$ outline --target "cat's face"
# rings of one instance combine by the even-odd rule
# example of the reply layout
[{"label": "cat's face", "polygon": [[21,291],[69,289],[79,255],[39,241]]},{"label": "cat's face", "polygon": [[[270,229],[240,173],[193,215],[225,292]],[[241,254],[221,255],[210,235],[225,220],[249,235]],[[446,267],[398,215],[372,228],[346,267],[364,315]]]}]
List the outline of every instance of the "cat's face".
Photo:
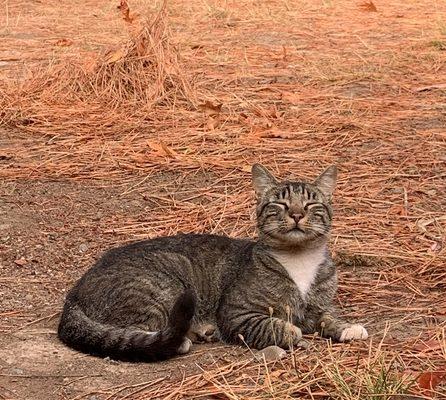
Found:
[{"label": "cat's face", "polygon": [[332,214],[331,197],[335,184],[337,171],[335,166],[331,166],[312,183],[296,182],[278,182],[265,167],[257,164],[252,168],[253,182],[257,197],[257,222],[260,236],[262,240],[276,247],[288,247],[301,246],[311,241],[328,236],[331,226]]}]

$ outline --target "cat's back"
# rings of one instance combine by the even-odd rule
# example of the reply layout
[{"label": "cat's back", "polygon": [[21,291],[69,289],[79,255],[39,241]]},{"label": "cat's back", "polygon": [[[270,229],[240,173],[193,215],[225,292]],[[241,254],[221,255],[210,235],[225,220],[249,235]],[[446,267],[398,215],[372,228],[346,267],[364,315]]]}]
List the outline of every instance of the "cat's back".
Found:
[{"label": "cat's back", "polygon": [[213,263],[222,258],[232,259],[235,257],[246,256],[250,257],[255,242],[247,239],[237,239],[219,235],[209,234],[179,234],[172,236],[166,236],[140,241],[134,242],[121,246],[113,248],[105,252],[95,266],[100,268],[123,262],[135,265],[142,261],[149,258],[154,254],[161,254],[176,256],[182,256],[194,261],[206,264]]}]

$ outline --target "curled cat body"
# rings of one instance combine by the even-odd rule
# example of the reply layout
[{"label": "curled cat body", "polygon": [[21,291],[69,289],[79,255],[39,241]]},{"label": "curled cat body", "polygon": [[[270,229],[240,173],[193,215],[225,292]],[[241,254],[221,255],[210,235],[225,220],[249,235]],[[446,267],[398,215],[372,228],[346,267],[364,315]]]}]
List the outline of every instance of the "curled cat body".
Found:
[{"label": "curled cat body", "polygon": [[337,274],[328,249],[328,242],[332,219],[331,200],[337,173],[335,165],[328,168],[313,182],[289,181],[280,182],[263,166],[255,164],[252,169],[252,178],[257,200],[258,239],[254,241],[207,234],[182,234],[136,242],[107,251],[91,269],[87,271],[68,293],[59,325],[58,336],[65,344],[87,353],[121,360],[153,362],[189,352],[192,342],[206,342],[218,340],[228,343],[243,343],[257,350],[273,345],[288,349],[302,345],[302,334],[318,332],[323,336],[339,342],[367,338],[368,334],[363,326],[345,322],[337,316],[334,300],[337,288]]}]

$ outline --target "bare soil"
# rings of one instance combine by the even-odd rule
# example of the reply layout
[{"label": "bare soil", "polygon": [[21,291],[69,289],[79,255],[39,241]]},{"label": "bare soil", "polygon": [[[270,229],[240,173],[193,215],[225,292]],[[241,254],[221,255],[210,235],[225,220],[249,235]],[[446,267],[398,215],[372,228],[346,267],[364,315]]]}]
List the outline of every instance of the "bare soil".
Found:
[{"label": "bare soil", "polygon": [[[157,398],[157,390],[172,389],[171,398],[247,399],[276,398],[274,388],[286,398],[342,398],[317,362],[345,363],[347,372],[358,370],[368,377],[371,354],[382,356],[398,377],[433,372],[441,375],[446,370],[446,198],[445,82],[446,8],[443,1],[375,1],[376,10],[367,2],[345,0],[333,1],[169,1],[167,14],[172,54],[179,54],[181,68],[194,96],[173,98],[143,112],[129,100],[111,111],[95,97],[85,100],[74,90],[68,103],[56,82],[37,69],[60,62],[63,67],[78,62],[88,70],[91,59],[102,63],[104,54],[120,55],[121,44],[131,38],[144,14],[155,15],[161,3],[144,0],[128,1],[133,22],[125,21],[116,1],[18,0],[0,4],[0,60],[0,172],[0,400],[83,399],[96,400]],[[298,351],[270,375],[270,369],[253,361],[248,368],[236,369],[234,361],[253,359],[248,349],[220,344],[195,346],[190,354],[157,364],[130,364],[95,358],[68,349],[57,340],[56,327],[66,291],[107,248],[133,240],[190,231],[254,237],[254,202],[248,169],[253,162],[263,162],[283,177],[313,178],[326,165],[337,163],[340,171],[334,202],[335,213],[332,247],[340,271],[338,305],[345,318],[366,324],[372,340],[334,347],[316,338],[308,351]],[[27,80],[35,93],[20,92],[13,82]],[[302,376],[310,377],[297,395],[294,391]],[[445,398],[446,387],[439,383],[436,398]],[[414,392],[434,396],[425,389]]]}]

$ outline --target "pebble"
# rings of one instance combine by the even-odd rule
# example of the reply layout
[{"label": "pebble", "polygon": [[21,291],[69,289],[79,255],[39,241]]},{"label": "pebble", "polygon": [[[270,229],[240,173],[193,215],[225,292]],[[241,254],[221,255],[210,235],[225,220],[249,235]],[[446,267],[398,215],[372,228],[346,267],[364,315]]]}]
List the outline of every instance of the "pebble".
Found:
[{"label": "pebble", "polygon": [[79,251],[83,253],[87,251],[88,249],[88,245],[84,243],[79,246]]},{"label": "pebble", "polygon": [[24,374],[24,370],[19,368],[14,368],[10,371],[14,374],[18,375],[22,375]]},{"label": "pebble", "polygon": [[267,362],[273,361],[276,361],[285,357],[287,352],[283,349],[277,346],[273,345],[274,346],[269,346],[257,352],[255,356],[257,360],[263,361],[264,358]]}]

